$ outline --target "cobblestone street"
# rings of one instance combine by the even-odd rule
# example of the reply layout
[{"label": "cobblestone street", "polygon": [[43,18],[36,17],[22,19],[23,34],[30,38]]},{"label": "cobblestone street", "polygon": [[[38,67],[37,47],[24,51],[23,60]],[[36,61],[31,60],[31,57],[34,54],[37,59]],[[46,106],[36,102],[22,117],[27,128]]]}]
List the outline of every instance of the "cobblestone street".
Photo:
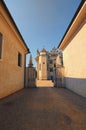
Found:
[{"label": "cobblestone street", "polygon": [[24,89],[16,93],[1,100],[0,101],[0,130],[86,130],[86,99],[80,96],[79,96],[72,92],[66,89],[58,88],[33,88],[31,89]]}]

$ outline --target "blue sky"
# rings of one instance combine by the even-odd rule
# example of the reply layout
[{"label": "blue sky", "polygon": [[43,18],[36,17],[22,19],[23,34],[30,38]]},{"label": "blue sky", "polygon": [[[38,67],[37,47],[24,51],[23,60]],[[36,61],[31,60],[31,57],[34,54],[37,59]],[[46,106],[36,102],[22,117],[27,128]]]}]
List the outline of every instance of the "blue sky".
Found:
[{"label": "blue sky", "polygon": [[[81,1],[82,0],[4,0],[15,22],[24,39],[30,50],[32,54],[34,66],[36,66],[35,60],[34,59],[36,56],[36,50],[38,49],[39,51],[42,50],[43,46],[47,51],[49,51],[54,47],[58,47],[58,45],[60,42],[71,20],[73,16]],[[27,65],[29,62],[29,54],[27,57]]]}]

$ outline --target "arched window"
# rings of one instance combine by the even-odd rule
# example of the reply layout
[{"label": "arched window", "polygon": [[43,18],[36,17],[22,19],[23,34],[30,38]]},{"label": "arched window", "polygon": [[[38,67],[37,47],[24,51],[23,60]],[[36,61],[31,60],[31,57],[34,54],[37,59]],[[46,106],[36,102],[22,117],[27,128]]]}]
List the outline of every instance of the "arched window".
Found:
[{"label": "arched window", "polygon": [[2,34],[0,32],[0,60],[2,57]]}]

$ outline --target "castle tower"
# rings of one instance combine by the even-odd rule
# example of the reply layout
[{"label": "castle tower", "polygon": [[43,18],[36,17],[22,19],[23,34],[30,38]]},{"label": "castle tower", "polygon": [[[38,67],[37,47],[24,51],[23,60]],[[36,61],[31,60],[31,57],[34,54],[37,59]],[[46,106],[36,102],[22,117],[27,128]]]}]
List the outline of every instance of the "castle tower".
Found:
[{"label": "castle tower", "polygon": [[40,51],[39,60],[39,80],[47,80],[47,53],[45,49],[43,48],[41,52]]}]

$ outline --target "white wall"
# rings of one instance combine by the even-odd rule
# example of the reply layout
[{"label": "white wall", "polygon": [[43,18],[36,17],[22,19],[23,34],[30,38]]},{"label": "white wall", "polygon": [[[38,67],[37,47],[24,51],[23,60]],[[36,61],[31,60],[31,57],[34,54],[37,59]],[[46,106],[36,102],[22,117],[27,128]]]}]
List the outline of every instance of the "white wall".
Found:
[{"label": "white wall", "polygon": [[84,96],[85,98],[86,96],[86,22],[79,31],[78,29],[78,32],[70,42],[68,45],[63,51],[64,64],[65,70],[65,83],[66,87],[72,90],[80,95]]}]

